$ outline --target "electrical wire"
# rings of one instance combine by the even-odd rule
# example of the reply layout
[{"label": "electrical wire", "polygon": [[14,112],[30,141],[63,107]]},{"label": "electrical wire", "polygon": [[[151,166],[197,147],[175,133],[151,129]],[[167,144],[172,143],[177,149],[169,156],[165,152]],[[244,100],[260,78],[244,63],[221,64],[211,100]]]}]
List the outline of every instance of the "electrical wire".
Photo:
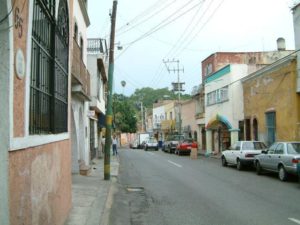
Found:
[{"label": "electrical wire", "polygon": [[205,22],[195,34],[184,47],[182,47],[181,51],[177,54],[181,54],[183,50],[183,49],[187,48],[190,44],[198,35],[203,29],[207,24],[213,17],[217,11],[221,6],[224,2],[226,0],[222,0],[219,4],[215,9],[208,19]]},{"label": "electrical wire", "polygon": [[[161,29],[170,24],[174,22],[178,19],[185,15],[192,10],[201,3],[199,2],[188,9],[174,18],[170,18],[173,16],[177,14],[183,9],[188,6],[188,5],[194,1],[195,0],[191,0],[181,8],[180,9],[180,10],[173,13],[166,19],[168,20],[163,20],[162,22],[157,25],[153,27],[147,32],[143,35],[140,36],[140,37],[133,41],[129,43],[125,44],[126,45],[131,45],[145,38]],[[170,19],[172,20],[169,20]]]},{"label": "electrical wire", "polygon": [[[181,35],[177,40],[175,45],[173,45],[170,51],[166,54],[164,58],[168,57],[172,52],[172,50],[177,48],[177,46],[180,46],[180,42],[183,37],[189,35],[189,33],[187,32],[191,26],[192,26],[193,22],[198,14],[203,5],[204,4],[201,4],[198,9],[194,14],[190,21],[189,20],[188,24],[184,30]],[[156,75],[154,75],[153,80],[156,80],[156,84],[157,83],[161,82],[163,76],[161,76],[161,74],[162,70],[161,69],[160,73],[156,73]],[[206,1],[204,0],[201,2],[203,3]],[[196,26],[198,23],[197,21]],[[155,78],[158,77],[158,79]],[[195,27],[194,25],[193,27]]]},{"label": "electrical wire", "polygon": [[[153,7],[155,10],[155,8],[159,3],[161,8],[164,4],[165,3],[169,1],[169,0],[166,1],[162,3],[161,0],[158,0],[158,1],[138,15],[124,25],[117,29],[116,33],[117,33],[130,25],[138,22],[140,18],[146,17],[149,13],[148,12],[153,10]],[[152,13],[148,18],[150,17],[150,18],[155,15],[159,13],[158,12],[162,11],[162,10],[158,8],[158,11]],[[168,6],[178,0],[173,0],[172,2],[167,5]],[[165,8],[164,6],[163,8]],[[141,21],[140,23],[142,23]]]},{"label": "electrical wire", "polygon": [[115,35],[119,36],[124,35],[122,34],[126,33],[131,30],[144,23],[148,21],[159,14],[160,13],[165,10],[172,4],[178,0],[174,0],[167,5],[162,8],[158,11],[157,11],[150,15],[145,19],[138,23],[126,30],[120,33],[116,32],[118,33]]},{"label": "electrical wire", "polygon": [[[4,22],[9,16],[12,12],[14,8],[15,4],[17,0],[15,0],[13,3],[13,4],[9,12],[1,19],[0,20],[0,24]],[[24,2],[23,4],[23,9],[24,7]],[[23,1],[26,2],[26,0]]]},{"label": "electrical wire", "polygon": [[[149,30],[149,31],[142,35],[138,38],[131,42],[123,45],[124,46],[128,45],[116,58],[116,60],[122,55],[135,43],[145,38],[163,28],[171,23],[172,23],[178,19],[179,18],[185,15],[192,10],[196,8],[195,7],[199,5],[201,3],[197,3],[197,4],[188,9],[176,17],[171,20],[172,21],[167,21],[167,23],[165,23],[165,21],[162,22]],[[195,0],[192,0],[188,2],[184,7],[188,5],[191,2]],[[174,13],[170,16],[172,16],[179,12],[178,11]],[[166,24],[163,24],[164,23]]]},{"label": "electrical wire", "polygon": [[[181,41],[182,42],[179,42],[180,40],[178,42],[177,46],[179,46],[173,50],[172,52],[172,50],[167,54],[175,56],[177,52],[181,49],[183,48],[181,47],[185,45],[183,44],[190,38],[192,34],[195,30],[195,29],[200,23],[208,11],[211,7],[214,1],[215,0],[211,0],[209,3],[209,4],[204,13],[202,14],[201,15],[196,22],[189,33],[187,33],[186,31],[185,36]],[[184,47],[183,49],[185,49]]]}]

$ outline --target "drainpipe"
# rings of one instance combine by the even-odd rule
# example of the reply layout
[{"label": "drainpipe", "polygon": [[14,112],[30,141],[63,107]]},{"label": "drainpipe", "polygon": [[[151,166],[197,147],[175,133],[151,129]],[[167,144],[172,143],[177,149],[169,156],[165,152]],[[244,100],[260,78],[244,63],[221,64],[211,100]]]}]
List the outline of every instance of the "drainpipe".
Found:
[{"label": "drainpipe", "polygon": [[[300,42],[299,44],[300,38],[300,8],[300,4],[298,4],[292,9],[293,11],[293,18],[294,30],[295,42],[295,46],[296,50],[298,50],[300,49]],[[297,52],[297,69],[296,92],[299,93],[300,93],[300,57],[300,52],[298,51]]]}]

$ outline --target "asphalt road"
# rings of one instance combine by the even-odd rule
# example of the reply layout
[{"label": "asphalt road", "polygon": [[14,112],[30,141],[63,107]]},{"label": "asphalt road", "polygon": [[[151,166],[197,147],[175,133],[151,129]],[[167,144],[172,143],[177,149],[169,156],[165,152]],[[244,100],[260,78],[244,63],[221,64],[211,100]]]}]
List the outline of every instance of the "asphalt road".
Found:
[{"label": "asphalt road", "polygon": [[233,167],[223,168],[219,159],[201,157],[196,160],[192,160],[187,156],[179,156],[158,151],[146,152],[142,150],[121,149],[120,154],[120,168],[118,180],[115,184],[115,192],[110,217],[110,225],[205,225],[293,225],[300,224],[300,186],[296,179],[292,179],[287,182],[282,182],[274,175],[266,174],[258,177],[252,169],[238,171]]}]

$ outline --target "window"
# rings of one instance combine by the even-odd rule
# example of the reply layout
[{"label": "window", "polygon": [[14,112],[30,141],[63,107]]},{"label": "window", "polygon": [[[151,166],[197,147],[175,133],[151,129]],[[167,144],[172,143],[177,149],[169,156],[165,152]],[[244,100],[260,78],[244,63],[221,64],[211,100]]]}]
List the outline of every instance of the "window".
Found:
[{"label": "window", "polygon": [[68,27],[69,22],[67,4],[67,0],[61,0],[58,9],[58,19],[55,21],[55,0],[50,0],[46,1],[40,0],[35,0],[34,3],[33,15],[32,36],[31,63],[30,94],[29,130],[30,134],[45,134],[67,132],[68,89],[68,60],[69,32]]},{"label": "window", "polygon": [[264,115],[266,115],[266,123],[267,135],[267,139],[268,145],[269,145],[275,142],[276,136],[276,113],[274,112],[268,112]]},{"label": "window", "polygon": [[272,145],[268,150],[268,154],[274,154],[275,150],[277,146],[276,142],[275,144]]},{"label": "window", "polygon": [[205,72],[205,76],[207,76],[212,73],[212,65],[213,64],[209,63],[206,65]]},{"label": "window", "polygon": [[224,87],[219,89],[211,92],[207,94],[207,105],[211,105],[224,102],[228,100],[228,86],[226,86]]},{"label": "window", "polygon": [[74,25],[74,39],[77,43],[78,41],[78,26],[76,22]]},{"label": "window", "polygon": [[275,151],[275,154],[283,154],[284,152],[284,145],[282,144],[278,144]]},{"label": "window", "polygon": [[234,150],[240,150],[241,144],[241,142],[237,141],[239,142],[237,142],[229,149]]},{"label": "window", "polygon": [[300,143],[289,143],[288,142],[287,147],[288,154],[300,154]]},{"label": "window", "polygon": [[80,47],[81,57],[83,60],[83,58],[84,44],[83,39],[84,38],[80,37]]}]

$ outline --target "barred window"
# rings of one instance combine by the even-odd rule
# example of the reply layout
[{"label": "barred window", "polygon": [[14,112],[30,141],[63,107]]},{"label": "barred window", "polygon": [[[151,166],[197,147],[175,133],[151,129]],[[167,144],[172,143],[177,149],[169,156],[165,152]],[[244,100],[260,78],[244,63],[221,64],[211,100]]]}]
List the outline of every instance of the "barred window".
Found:
[{"label": "barred window", "polygon": [[30,107],[29,130],[30,134],[45,134],[67,132],[67,127],[68,92],[68,68],[69,28],[69,21],[67,4],[67,0],[60,0],[57,21],[55,18],[55,0],[34,0],[32,35],[31,68],[30,93]]}]

